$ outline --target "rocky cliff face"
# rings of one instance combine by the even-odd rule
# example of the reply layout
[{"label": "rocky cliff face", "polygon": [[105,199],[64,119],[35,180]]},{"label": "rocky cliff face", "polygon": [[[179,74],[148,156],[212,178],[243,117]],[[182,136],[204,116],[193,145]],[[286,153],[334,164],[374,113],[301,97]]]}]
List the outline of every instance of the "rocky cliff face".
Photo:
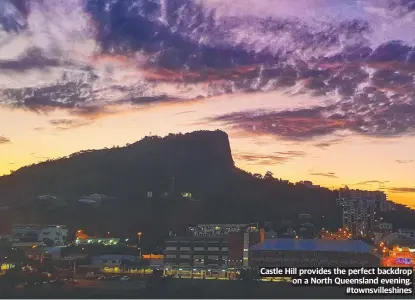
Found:
[{"label": "rocky cliff face", "polygon": [[125,147],[92,151],[82,151],[65,158],[49,161],[19,169],[11,175],[0,177],[0,194],[5,198],[15,201],[33,199],[33,195],[54,194],[69,197],[77,197],[98,192],[116,196],[135,197],[150,190],[160,193],[170,190],[172,178],[176,179],[176,187],[185,191],[191,190],[195,186],[201,186],[205,177],[231,172],[233,168],[233,161],[229,142],[227,134],[221,131],[201,131],[192,133],[175,135],[171,134],[166,137],[146,137],[138,142]]}]

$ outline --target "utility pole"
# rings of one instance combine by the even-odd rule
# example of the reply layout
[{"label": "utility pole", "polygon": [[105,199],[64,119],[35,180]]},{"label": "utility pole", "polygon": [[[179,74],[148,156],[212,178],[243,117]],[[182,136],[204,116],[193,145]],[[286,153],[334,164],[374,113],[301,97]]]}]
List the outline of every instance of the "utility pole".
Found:
[{"label": "utility pole", "polygon": [[74,271],[73,269],[74,275],[74,279],[76,275],[76,260],[74,260]]},{"label": "utility pole", "polygon": [[175,177],[172,177],[172,196],[174,194],[175,184]]}]

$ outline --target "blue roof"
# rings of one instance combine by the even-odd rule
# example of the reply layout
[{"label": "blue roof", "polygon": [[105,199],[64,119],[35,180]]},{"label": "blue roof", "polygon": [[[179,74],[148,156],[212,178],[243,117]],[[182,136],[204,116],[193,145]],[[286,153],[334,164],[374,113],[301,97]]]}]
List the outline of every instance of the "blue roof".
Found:
[{"label": "blue roof", "polygon": [[254,245],[250,248],[251,250],[270,251],[320,251],[343,252],[352,252],[367,253],[373,251],[371,246],[359,240],[332,240],[310,239],[274,239],[266,240],[258,244]]}]

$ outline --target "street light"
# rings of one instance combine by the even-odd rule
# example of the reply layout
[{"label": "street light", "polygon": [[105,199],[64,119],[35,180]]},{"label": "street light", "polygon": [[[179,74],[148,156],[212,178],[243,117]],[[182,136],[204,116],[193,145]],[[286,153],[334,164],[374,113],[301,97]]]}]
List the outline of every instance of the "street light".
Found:
[{"label": "street light", "polygon": [[141,240],[142,232],[138,232],[137,235],[138,235],[139,243],[141,243]]}]

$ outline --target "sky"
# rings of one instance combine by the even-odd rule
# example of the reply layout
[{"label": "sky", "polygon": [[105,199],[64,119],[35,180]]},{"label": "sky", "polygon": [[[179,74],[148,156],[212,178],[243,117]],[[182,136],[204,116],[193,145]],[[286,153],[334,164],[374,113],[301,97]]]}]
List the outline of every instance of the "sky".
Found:
[{"label": "sky", "polygon": [[255,0],[255,6],[248,0],[163,0],[85,1],[81,0],[51,1],[0,0],[0,174],[8,174],[19,167],[83,150],[126,145],[149,135],[163,136],[172,133],[221,129],[228,133],[235,162],[238,167],[254,173],[273,172],[275,177],[292,181],[309,180],[332,189],[346,185],[352,188],[385,190],[391,200],[415,207],[415,37],[415,1],[391,0],[371,1],[309,0],[287,1]]}]

